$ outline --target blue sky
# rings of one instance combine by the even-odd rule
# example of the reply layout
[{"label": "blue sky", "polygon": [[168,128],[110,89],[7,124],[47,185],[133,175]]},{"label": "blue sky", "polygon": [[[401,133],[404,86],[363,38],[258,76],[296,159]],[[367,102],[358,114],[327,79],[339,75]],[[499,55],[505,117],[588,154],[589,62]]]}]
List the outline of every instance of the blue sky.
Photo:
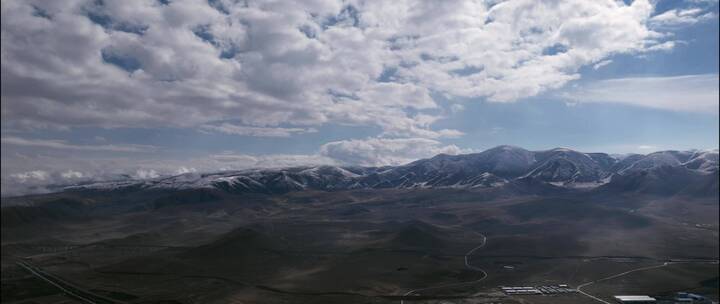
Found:
[{"label": "blue sky", "polygon": [[9,1],[2,9],[3,52],[2,79],[2,193],[23,193],[46,184],[111,179],[123,174],[143,178],[171,174],[257,167],[315,164],[360,165],[398,164],[440,153],[470,153],[506,143],[534,150],[564,147],[590,152],[643,153],[669,149],[713,149],[718,147],[718,1],[595,1],[548,4],[522,0],[499,3],[481,1],[380,3],[321,1],[265,1],[242,7],[223,1],[149,1],[132,4],[61,1],[27,1]]}]

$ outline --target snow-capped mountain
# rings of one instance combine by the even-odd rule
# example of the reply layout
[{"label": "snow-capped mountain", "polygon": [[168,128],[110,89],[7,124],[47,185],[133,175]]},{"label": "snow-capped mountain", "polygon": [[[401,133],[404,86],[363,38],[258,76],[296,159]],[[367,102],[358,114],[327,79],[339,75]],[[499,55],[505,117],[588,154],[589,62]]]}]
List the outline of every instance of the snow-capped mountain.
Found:
[{"label": "snow-capped mountain", "polygon": [[685,151],[661,151],[646,155],[619,171],[619,173],[627,173],[633,171],[641,171],[663,166],[679,166],[690,158],[693,152]]},{"label": "snow-capped mountain", "polygon": [[601,181],[608,173],[607,168],[609,164],[617,161],[604,154],[594,153],[595,158],[588,154],[562,148],[546,151],[536,152],[536,158],[540,160],[534,165],[530,172],[524,175],[523,178],[530,178],[541,181],[564,184],[583,183]]},{"label": "snow-capped mountain", "polygon": [[713,150],[701,151],[697,151],[691,155],[687,161],[682,164],[685,167],[689,169],[696,170],[704,172],[712,173],[713,171],[717,171],[718,167],[719,157],[718,148]]},{"label": "snow-capped mountain", "polygon": [[478,153],[459,155],[440,155],[399,166],[377,167],[343,167],[333,166],[299,167],[276,169],[258,169],[202,174],[190,173],[168,177],[143,180],[130,180],[71,186],[65,190],[105,190],[124,189],[128,190],[199,189],[214,189],[234,193],[283,193],[310,189],[327,191],[372,188],[477,188],[500,187],[510,184],[544,183],[558,187],[575,188],[594,188],[605,184],[604,188],[628,191],[651,191],[686,188],[685,183],[704,184],[713,189],[713,179],[717,184],[718,164],[718,150],[698,151],[662,151],[646,155],[632,154],[621,158],[602,153],[585,153],[563,148],[540,151],[531,151],[511,146],[500,146]]}]

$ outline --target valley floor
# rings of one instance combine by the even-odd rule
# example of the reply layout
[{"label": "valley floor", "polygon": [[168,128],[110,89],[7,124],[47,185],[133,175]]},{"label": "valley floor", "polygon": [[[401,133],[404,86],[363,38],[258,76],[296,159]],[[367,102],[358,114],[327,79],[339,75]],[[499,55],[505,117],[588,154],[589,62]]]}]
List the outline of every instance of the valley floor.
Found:
[{"label": "valley floor", "polygon": [[[152,205],[142,201],[147,198],[125,197],[98,203],[102,198],[81,198],[96,202],[91,211],[64,217],[52,215],[50,210],[28,216],[28,210],[3,209],[2,252],[2,303],[471,303],[610,303],[614,294],[645,294],[663,298],[685,290],[718,301],[718,204],[716,199],[662,198],[636,195],[596,196],[585,193],[554,195],[512,195],[491,190],[365,190],[334,192],[299,192],[282,195],[228,195],[215,202]],[[505,295],[499,286],[556,286],[562,284],[581,291],[548,295]],[[74,196],[64,200],[81,200]]]}]

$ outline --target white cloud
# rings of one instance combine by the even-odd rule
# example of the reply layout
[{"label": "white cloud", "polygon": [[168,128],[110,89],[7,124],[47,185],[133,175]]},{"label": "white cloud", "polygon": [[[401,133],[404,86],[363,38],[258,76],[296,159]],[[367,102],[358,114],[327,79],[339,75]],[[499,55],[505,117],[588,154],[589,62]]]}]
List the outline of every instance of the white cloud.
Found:
[{"label": "white cloud", "polygon": [[317,132],[317,130],[313,128],[291,128],[269,127],[253,127],[236,125],[229,123],[223,123],[218,125],[206,125],[200,126],[201,130],[211,131],[234,135],[236,135],[266,137],[289,137],[294,134],[311,133]]},{"label": "white cloud", "polygon": [[119,145],[78,145],[69,143],[64,140],[36,139],[28,139],[17,137],[2,137],[0,140],[2,144],[22,146],[41,148],[63,149],[70,150],[99,151],[126,152],[145,152],[154,151],[156,147],[148,145],[137,145],[133,144]]},{"label": "white cloud", "polygon": [[[2,147],[32,147],[48,155],[3,156],[3,170],[3,193],[25,177],[25,184],[42,179],[26,172],[46,172],[45,183],[114,178],[123,175],[147,177],[197,171],[314,164],[397,164],[440,153],[456,153],[464,151],[436,140],[463,136],[459,130],[433,128],[435,122],[464,109],[461,104],[439,107],[433,96],[481,97],[494,102],[510,102],[554,89],[580,78],[579,69],[586,66],[601,68],[616,54],[642,55],[648,52],[672,50],[679,42],[673,39],[672,28],[713,17],[713,11],[692,9],[676,10],[653,16],[653,1],[637,0],[628,5],[612,0],[556,1],[517,0],[513,1],[252,1],[211,6],[206,0],[171,1],[167,6],[151,0],[134,2],[75,0],[37,1],[8,0],[1,5],[2,39]],[[46,128],[196,128],[202,131],[252,136],[285,137],[314,131],[325,123],[380,128],[380,137],[327,143],[316,153],[300,155],[252,155],[231,153],[186,159],[74,158],[67,155],[79,151],[124,152],[157,152],[154,146],[112,144],[112,139],[95,138],[95,144],[78,144],[64,140],[30,139],[9,135],[11,130]],[[603,81],[580,88],[567,96],[581,102],[620,102],[659,108],[693,111],[717,111],[717,87],[698,77],[645,80],[637,78]]]},{"label": "white cloud", "polygon": [[659,150],[657,146],[649,145],[639,145],[638,147],[637,145],[637,150],[643,151],[647,151],[651,152]]},{"label": "white cloud", "polygon": [[594,65],[593,64],[593,69],[596,70],[600,69],[600,68],[605,66],[613,62],[611,61],[613,60],[604,60],[599,62]]},{"label": "white cloud", "polygon": [[271,136],[295,134],[326,123],[379,126],[386,135],[433,138],[459,136],[456,130],[434,130],[427,117],[440,118],[430,92],[467,97],[485,97],[492,101],[506,102],[538,94],[579,78],[578,68],[600,62],[615,54],[631,54],[671,48],[666,35],[649,27],[653,6],[648,0],[638,0],[629,5],[610,0],[564,1],[549,2],[526,0],[504,2],[466,1],[424,2],[420,1],[342,2],[249,1],[237,4],[224,2],[219,10],[205,1],[173,1],[167,6],[154,1],[96,3],[88,0],[50,1],[4,1],[2,8],[2,110],[3,126],[16,128],[125,127],[196,127],[219,121],[235,121],[240,134]]},{"label": "white cloud", "polygon": [[251,155],[228,152],[221,154],[213,154],[205,156],[181,158],[170,158],[166,157],[137,159],[133,158],[96,156],[79,158],[55,153],[34,154],[2,153],[2,196],[44,193],[52,191],[52,185],[66,185],[83,182],[97,182],[130,178],[143,179],[197,172],[213,172],[254,168],[271,168],[310,165],[337,165],[341,163],[330,158],[316,154],[299,155],[281,154]]},{"label": "white cloud", "polygon": [[156,178],[160,176],[158,172],[153,169],[138,169],[133,176],[134,178],[139,179],[147,179]]},{"label": "white cloud", "polygon": [[611,79],[584,84],[577,88],[564,93],[564,97],[574,102],[602,102],[619,103],[668,110],[718,114],[718,104],[720,97],[718,83],[719,79],[717,74],[704,74],[702,75],[691,75],[664,77],[646,77]]},{"label": "white cloud", "polygon": [[40,181],[42,182],[47,180],[49,176],[50,175],[46,172],[41,170],[36,170],[32,171],[24,172],[10,175],[12,178],[16,179],[22,183],[24,183],[30,181]]},{"label": "white cloud", "polygon": [[192,167],[188,168],[184,166],[182,166],[176,170],[175,173],[177,175],[182,174],[198,172],[197,171],[196,169]]},{"label": "white cloud", "polygon": [[8,195],[18,195],[34,193],[45,193],[49,191],[44,187],[53,183],[53,177],[49,172],[41,170],[33,170],[31,171],[25,171],[7,175],[3,174],[2,179],[2,183],[0,183],[0,188],[3,196]]},{"label": "white cloud", "polygon": [[205,158],[201,158],[190,161],[197,164],[207,170],[232,170],[237,170],[251,168],[277,168],[299,166],[328,165],[341,165],[341,163],[331,158],[316,154],[275,154],[253,155],[235,153],[229,152],[230,153],[217,154],[211,155]]},{"label": "white cloud", "polygon": [[681,41],[667,41],[659,44],[656,44],[648,48],[648,50],[653,51],[669,51],[673,49],[678,43],[685,43]]},{"label": "white cloud", "polygon": [[198,172],[212,172],[253,168],[270,168],[317,165],[353,165],[376,166],[404,164],[422,158],[429,157],[442,153],[448,154],[471,153],[471,150],[461,149],[454,145],[446,145],[436,140],[421,138],[368,138],[364,139],[345,140],[326,143],[316,153],[302,154],[274,154],[252,155],[231,152],[186,158],[171,158],[163,157],[151,159],[147,158],[140,159],[117,157],[108,158],[98,157],[77,158],[60,154],[23,155],[16,154],[2,154],[2,195],[14,195],[49,192],[48,185],[65,185],[81,182],[114,180],[127,178],[146,179],[164,176]]},{"label": "white cloud", "polygon": [[650,20],[651,26],[658,27],[681,26],[690,25],[717,17],[717,15],[713,12],[707,12],[700,8],[689,8],[687,9],[673,9],[654,16]]},{"label": "white cloud", "polygon": [[461,149],[454,145],[445,145],[435,140],[420,138],[404,138],[396,139],[376,138],[360,139],[336,141],[325,144],[320,148],[320,154],[345,164],[372,166],[397,165],[407,163],[421,158],[430,157],[442,153],[453,154],[467,153],[471,151]]},{"label": "white cloud", "polygon": [[65,179],[71,180],[72,179],[80,179],[84,177],[84,174],[81,172],[71,170],[67,170],[67,171],[61,173],[60,176]]},{"label": "white cloud", "polygon": [[531,1],[510,1],[497,4],[489,8],[475,2],[452,3],[439,7],[427,5],[405,11],[407,28],[400,28],[408,39],[396,44],[403,61],[412,63],[400,68],[397,73],[401,79],[412,79],[431,89],[461,96],[477,96],[486,97],[491,101],[507,102],[534,95],[547,90],[559,87],[570,81],[581,77],[576,73],[580,67],[597,62],[617,53],[641,53],[658,43],[657,38],[662,35],[647,28],[646,23],[653,9],[648,1],[634,1],[629,7],[616,1],[561,1],[553,2]]}]

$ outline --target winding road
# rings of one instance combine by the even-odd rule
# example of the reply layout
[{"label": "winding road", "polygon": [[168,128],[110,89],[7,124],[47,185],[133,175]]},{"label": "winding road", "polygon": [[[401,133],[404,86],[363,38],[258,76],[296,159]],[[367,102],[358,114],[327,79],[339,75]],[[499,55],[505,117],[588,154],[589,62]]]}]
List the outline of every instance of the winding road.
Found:
[{"label": "winding road", "polygon": [[[196,275],[187,277],[196,277],[220,279],[269,291],[290,294],[321,296],[326,295],[336,296],[340,295],[370,297],[377,297],[395,300],[400,299],[400,304],[405,304],[403,300],[420,300],[411,298],[415,296],[422,296],[424,300],[429,296],[419,294],[424,291],[463,286],[479,283],[489,277],[486,271],[471,264],[470,257],[487,244],[487,236],[477,233],[482,239],[481,243],[464,254],[464,266],[468,269],[482,273],[481,278],[470,281],[446,284],[414,289],[409,291],[402,295],[370,295],[348,292],[339,292],[335,291],[325,292],[292,291],[279,289],[262,285],[254,285],[244,282],[237,282],[228,278]],[[20,261],[15,263],[29,272],[33,275],[59,289],[69,296],[84,303],[94,304],[117,303],[124,303],[124,302],[108,298],[85,289],[47,272],[27,261]],[[708,264],[718,264],[719,260],[707,259],[668,259],[661,264],[636,268],[578,285],[576,289],[579,293],[595,301],[606,304],[612,303],[584,291],[582,289],[597,283],[617,278],[637,272],[665,267],[674,264],[689,264],[693,263]],[[116,274],[147,275],[172,275],[164,273],[156,273],[112,272]],[[459,295],[435,295],[440,298],[449,297],[464,297]]]},{"label": "winding road", "polygon": [[[405,297],[410,296],[414,294],[418,295],[418,292],[430,290],[437,289],[462,286],[477,283],[487,278],[488,274],[483,270],[470,264],[469,261],[469,257],[482,247],[484,247],[487,241],[487,236],[480,234],[482,238],[481,244],[475,247],[469,251],[464,255],[464,263],[465,267],[471,270],[481,272],[483,276],[479,279],[471,281],[455,283],[441,285],[411,290],[403,295]],[[404,299],[401,299],[399,303],[404,304]]]}]

